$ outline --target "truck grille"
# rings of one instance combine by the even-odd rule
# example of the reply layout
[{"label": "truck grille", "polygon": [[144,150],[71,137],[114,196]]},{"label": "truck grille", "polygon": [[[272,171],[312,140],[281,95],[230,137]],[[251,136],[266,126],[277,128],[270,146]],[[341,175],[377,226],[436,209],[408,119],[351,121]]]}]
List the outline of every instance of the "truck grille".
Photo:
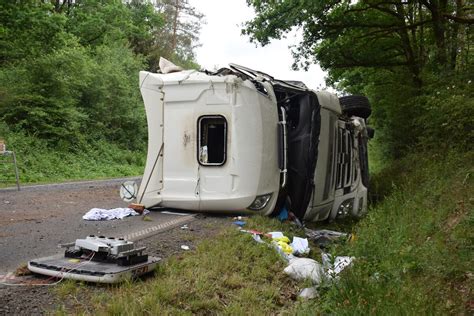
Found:
[{"label": "truck grille", "polygon": [[351,132],[349,130],[342,128],[338,128],[337,147],[337,154],[338,156],[336,170],[336,189],[342,189],[340,188],[350,187],[352,180],[352,176],[354,172],[352,164],[353,159],[352,154],[353,141]]}]

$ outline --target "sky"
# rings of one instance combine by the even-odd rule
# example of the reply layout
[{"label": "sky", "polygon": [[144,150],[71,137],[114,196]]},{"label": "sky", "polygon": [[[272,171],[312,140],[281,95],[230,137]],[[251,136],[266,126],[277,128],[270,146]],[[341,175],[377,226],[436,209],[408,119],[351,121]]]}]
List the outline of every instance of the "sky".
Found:
[{"label": "sky", "polygon": [[212,70],[216,68],[225,67],[230,63],[234,63],[265,72],[278,79],[303,81],[310,88],[319,90],[325,87],[324,79],[325,74],[318,65],[311,65],[308,71],[291,71],[293,60],[289,46],[298,43],[298,32],[294,31],[287,35],[287,39],[275,40],[264,47],[251,43],[248,36],[241,35],[241,25],[255,15],[253,9],[248,7],[245,0],[191,0],[188,2],[204,15],[206,23],[202,27],[200,35],[200,47],[196,49],[197,62],[206,69]]}]

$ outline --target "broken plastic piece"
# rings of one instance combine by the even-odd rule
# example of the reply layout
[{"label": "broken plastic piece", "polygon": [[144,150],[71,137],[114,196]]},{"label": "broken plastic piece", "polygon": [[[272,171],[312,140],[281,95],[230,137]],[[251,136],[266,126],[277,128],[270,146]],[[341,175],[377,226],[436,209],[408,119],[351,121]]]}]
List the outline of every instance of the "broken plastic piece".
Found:
[{"label": "broken plastic piece", "polygon": [[294,256],[295,255],[305,255],[309,253],[310,251],[309,244],[308,246],[308,241],[306,238],[294,237],[293,238],[293,242],[289,245],[292,247]]},{"label": "broken plastic piece", "polygon": [[283,233],[281,232],[270,232],[267,234],[271,235],[272,238],[279,238],[284,237]]},{"label": "broken plastic piece", "polygon": [[300,292],[299,297],[306,299],[312,299],[317,297],[318,295],[318,293],[316,287],[310,287],[304,289]]},{"label": "broken plastic piece", "polygon": [[325,267],[328,278],[336,278],[339,273],[343,271],[346,267],[350,266],[355,258],[356,257],[342,256],[336,256],[333,261],[333,257],[330,254],[324,253],[322,255],[323,266]]},{"label": "broken plastic piece", "polygon": [[190,250],[190,247],[186,245],[181,245],[181,249],[186,250]]},{"label": "broken plastic piece", "polygon": [[238,226],[242,227],[247,223],[244,221],[235,221],[232,223]]},{"label": "broken plastic piece", "polygon": [[253,234],[252,236],[255,241],[259,243],[264,243],[264,242],[258,234]]},{"label": "broken plastic piece", "polygon": [[170,61],[162,57],[160,57],[159,64],[159,66],[161,73],[165,74],[174,72],[178,72],[183,70],[182,68],[176,65]]},{"label": "broken plastic piece", "polygon": [[305,232],[306,236],[311,240],[315,242],[318,246],[323,248],[335,241],[340,239],[343,238],[351,238],[352,234],[345,233],[329,230],[315,230],[307,229],[306,227]]}]

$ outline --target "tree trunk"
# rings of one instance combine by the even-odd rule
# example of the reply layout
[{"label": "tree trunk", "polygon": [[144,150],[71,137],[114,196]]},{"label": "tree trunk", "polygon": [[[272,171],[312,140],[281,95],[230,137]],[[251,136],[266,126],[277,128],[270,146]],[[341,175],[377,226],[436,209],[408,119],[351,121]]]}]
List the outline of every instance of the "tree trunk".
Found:
[{"label": "tree trunk", "polygon": [[438,64],[444,68],[447,68],[447,54],[446,50],[445,27],[445,19],[443,15],[446,9],[446,0],[442,0],[438,2],[434,0],[432,0],[427,8],[430,10],[433,22],[433,31],[437,48],[436,60]]},{"label": "tree trunk", "polygon": [[179,6],[179,0],[176,0],[175,11],[173,25],[172,45],[171,49],[171,53],[175,53],[176,48],[177,44],[177,28],[178,24]]},{"label": "tree trunk", "polygon": [[[454,23],[453,27],[456,32],[455,34],[456,38],[453,38],[455,44],[451,50],[451,60],[452,66],[454,70],[460,70],[464,67],[463,60],[463,55],[469,53],[466,50],[466,26],[461,23]],[[456,0],[456,10],[455,15],[459,18],[463,19],[465,15],[464,12],[465,0]]]},{"label": "tree trunk", "polygon": [[407,25],[406,13],[402,3],[398,3],[396,6],[396,11],[399,17],[398,19],[401,27],[398,33],[400,37],[406,60],[410,71],[412,75],[412,79],[414,84],[417,88],[422,88],[422,81],[420,75],[420,66],[415,56],[413,48],[413,44],[410,38],[408,31]]}]

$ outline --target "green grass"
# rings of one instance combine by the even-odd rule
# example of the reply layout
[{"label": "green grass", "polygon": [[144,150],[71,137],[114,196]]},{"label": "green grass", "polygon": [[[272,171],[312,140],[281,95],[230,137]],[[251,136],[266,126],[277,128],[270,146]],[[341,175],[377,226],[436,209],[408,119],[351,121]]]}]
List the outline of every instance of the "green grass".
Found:
[{"label": "green grass", "polygon": [[[294,282],[282,272],[286,264],[271,247],[254,242],[249,235],[227,227],[215,238],[201,242],[195,250],[171,258],[163,264],[153,278],[103,289],[103,294],[94,294],[87,306],[88,313],[130,315],[153,314],[297,314],[305,315],[324,314],[346,315],[387,314],[470,314],[469,305],[472,301],[473,223],[473,153],[461,154],[446,153],[442,155],[430,154],[416,154],[397,162],[374,177],[375,185],[384,186],[385,198],[372,208],[367,216],[358,222],[347,220],[329,224],[314,225],[355,232],[356,242],[335,244],[329,251],[337,255],[351,255],[357,258],[352,268],[345,270],[337,282],[319,288],[320,298],[308,301],[299,300],[297,296],[301,289],[308,286],[307,282]],[[247,220],[246,228],[265,232],[277,230],[284,231],[289,237],[302,235],[302,231],[293,225],[264,217],[254,217]],[[320,261],[320,253],[313,244],[311,256]],[[67,283],[60,292],[63,296],[69,291],[76,294]],[[80,313],[84,310],[80,305],[75,312]],[[63,308],[57,312],[65,313]]]},{"label": "green grass", "polygon": [[339,282],[322,293],[321,301],[308,303],[301,306],[302,313],[316,309],[322,313],[339,314],[422,314],[469,313],[467,307],[472,298],[473,281],[472,277],[473,247],[473,168],[474,154],[470,153],[465,155],[447,153],[443,154],[416,154],[394,164],[375,177],[376,184],[385,189],[385,199],[373,208],[366,217],[353,228],[357,237],[356,243],[336,246],[334,252],[358,257],[357,263],[341,278]]},{"label": "green grass", "polygon": [[[152,279],[124,284],[120,286],[107,288],[109,295],[95,297],[92,303],[96,314],[154,315],[171,314],[214,314],[218,313],[235,314],[268,314],[294,310],[293,298],[298,290],[295,283],[284,275],[285,262],[274,250],[265,245],[256,243],[249,234],[244,234],[233,227],[224,230],[216,239],[202,241],[195,250],[171,258],[161,266]],[[269,228],[282,227],[280,223],[266,218],[256,218],[249,221],[250,227]],[[66,283],[60,293],[68,292],[70,289]],[[292,232],[288,224],[284,226]],[[71,295],[77,294],[71,291]],[[83,309],[79,307],[78,312]]]},{"label": "green grass", "polygon": [[[16,133],[9,133],[6,138],[8,149],[16,152],[21,184],[42,183],[49,183],[73,180],[88,179],[99,179],[142,175],[146,156],[145,152],[128,150],[104,141],[98,141],[91,143],[83,143],[79,146],[58,146],[54,147],[48,146],[46,142],[37,138]],[[15,184],[15,174],[12,164],[0,164],[0,186],[10,186]],[[10,157],[0,156],[0,161],[10,161]]]}]

